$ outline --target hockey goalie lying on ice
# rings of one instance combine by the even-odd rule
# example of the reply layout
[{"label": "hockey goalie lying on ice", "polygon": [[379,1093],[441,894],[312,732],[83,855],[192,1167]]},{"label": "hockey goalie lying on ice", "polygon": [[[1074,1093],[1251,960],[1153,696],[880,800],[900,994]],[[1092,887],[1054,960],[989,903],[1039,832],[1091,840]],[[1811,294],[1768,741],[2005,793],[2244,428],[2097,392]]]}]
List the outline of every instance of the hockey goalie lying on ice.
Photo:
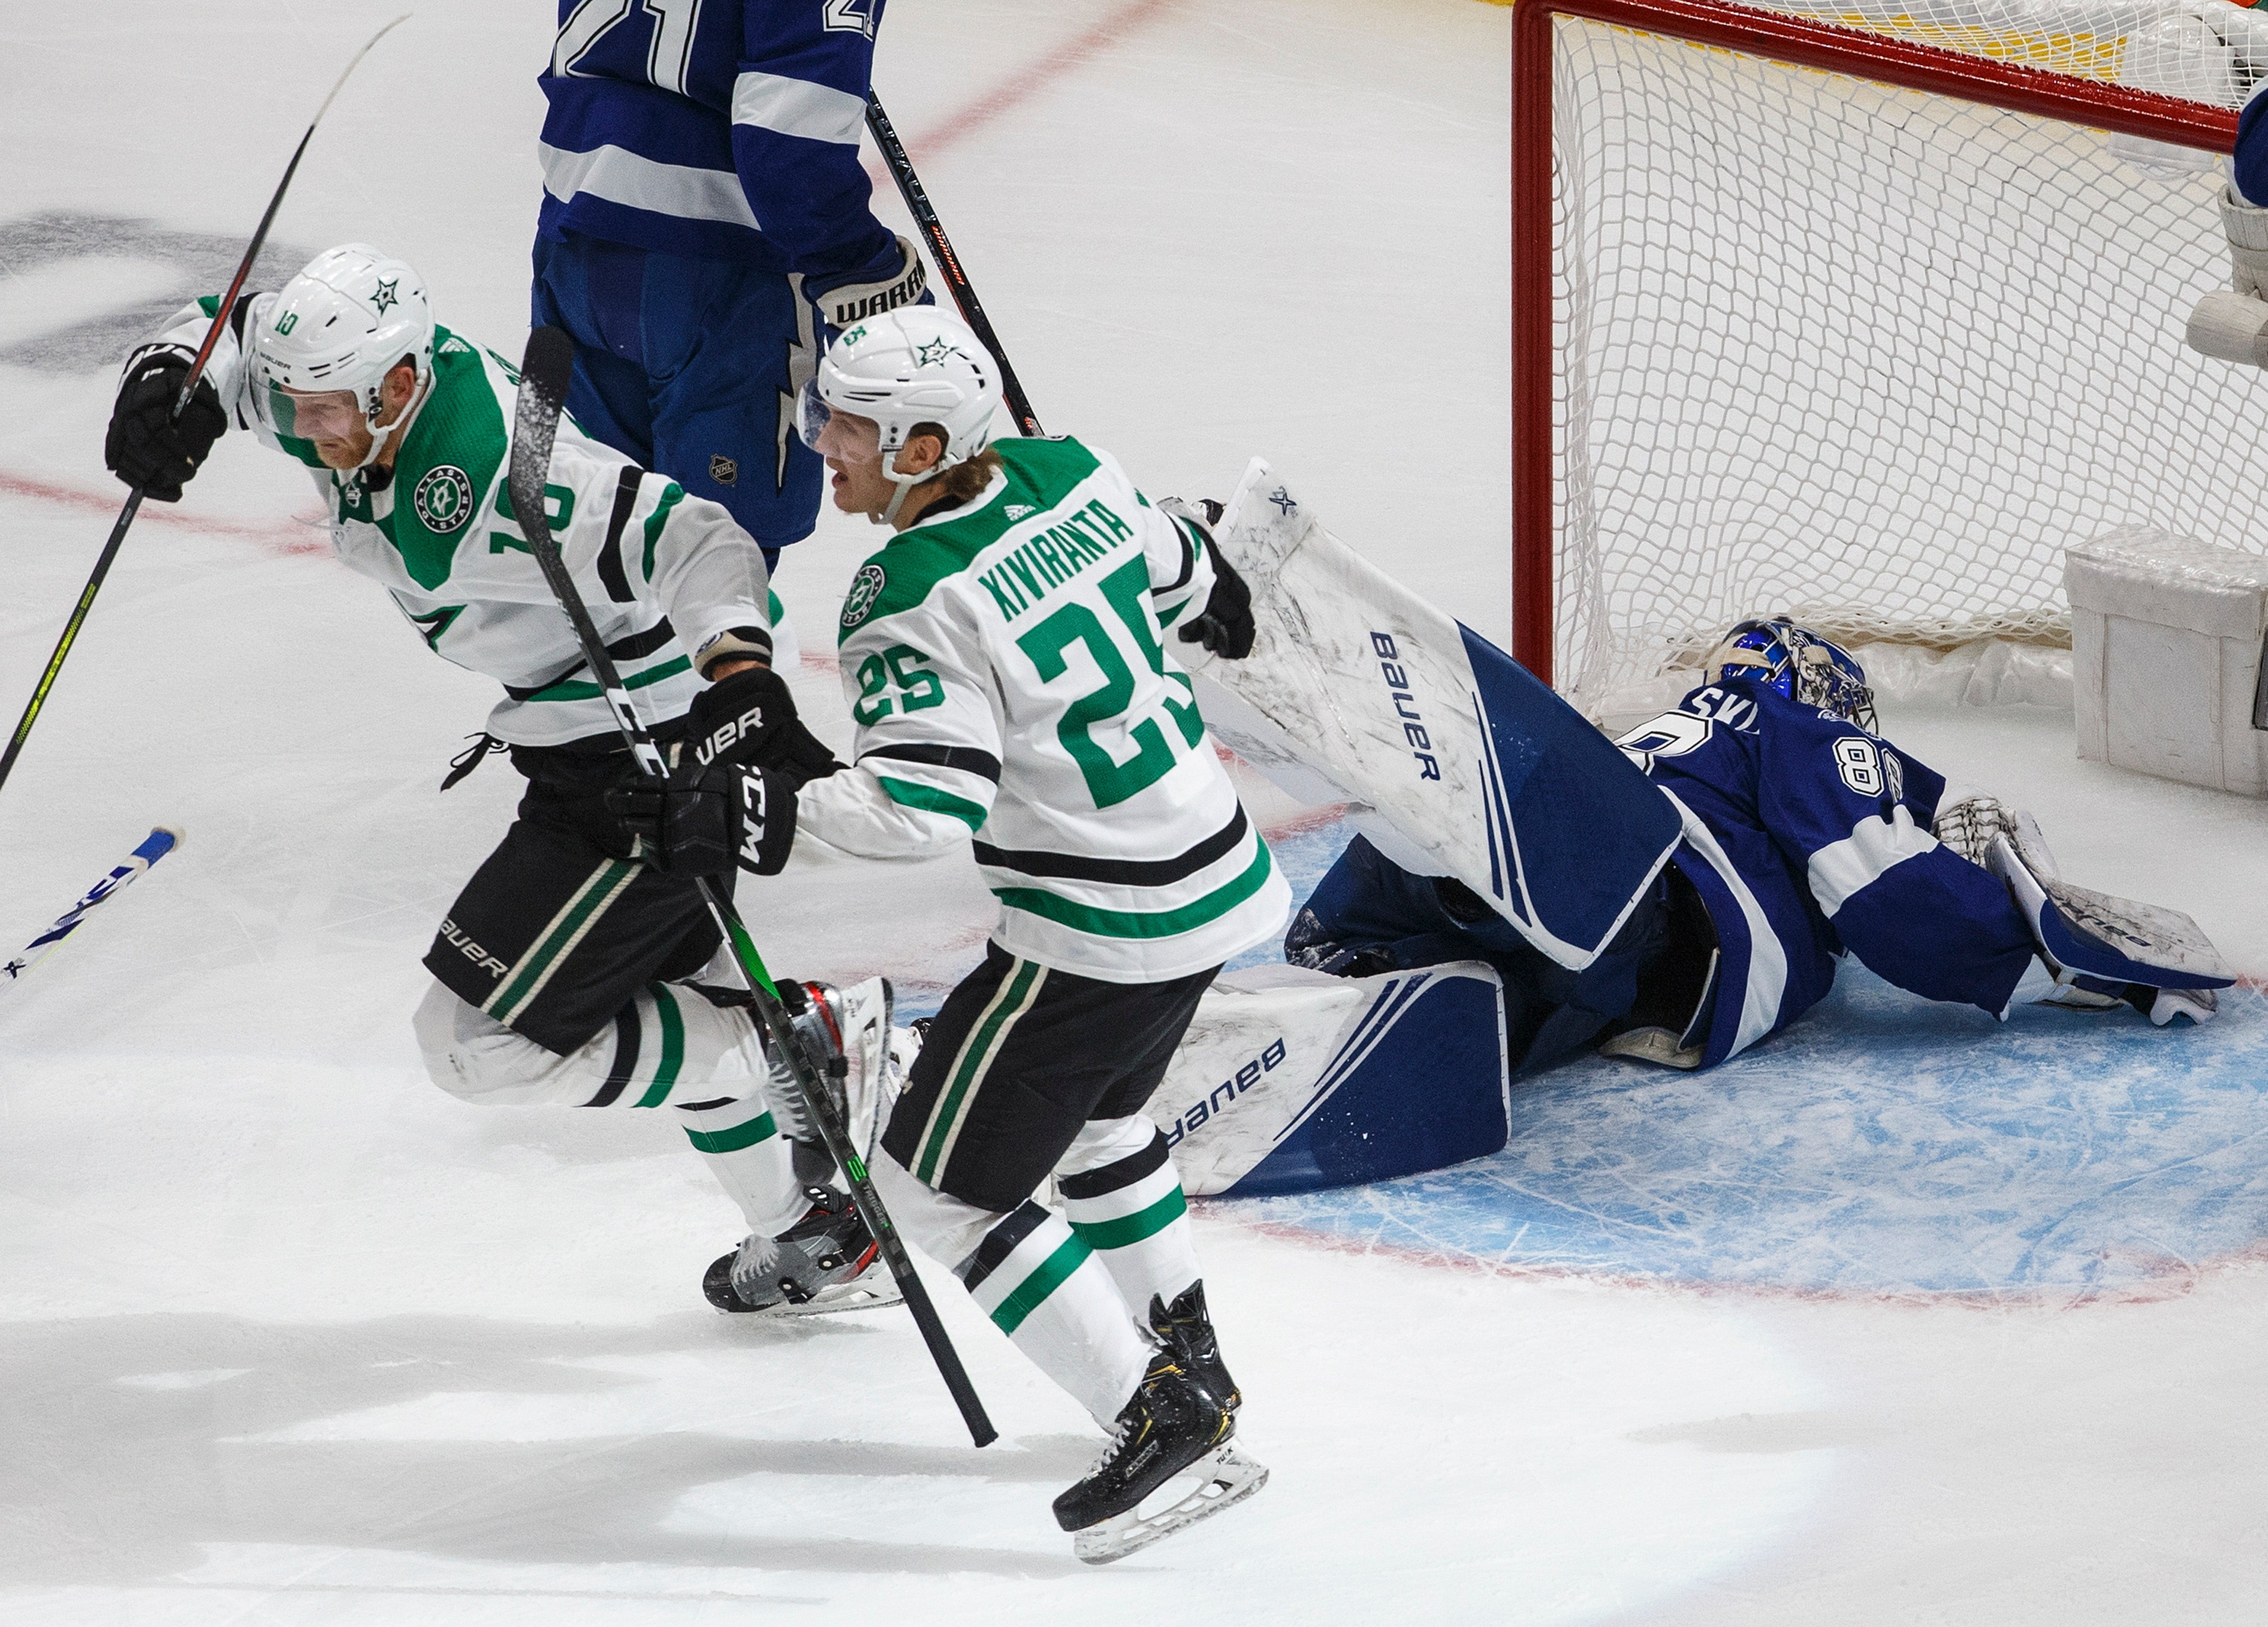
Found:
[{"label": "hockey goalie lying on ice", "polygon": [[2057,978],[2056,1004],[2139,1007],[2156,1024],[2209,1019],[2230,975],[2190,918],[2066,884],[2030,817],[1980,797],[1940,810],[1943,778],[1880,736],[1863,671],[1845,650],[1788,621],[1742,622],[1706,659],[1705,678],[1675,708],[1611,743],[1496,649],[1369,568],[1331,538],[1264,466],[1256,463],[1218,532],[1219,545],[1254,592],[1256,649],[1233,667],[1189,654],[1209,725],[1245,757],[1306,802],[1345,802],[1358,836],[1297,914],[1285,946],[1292,966],[1224,979],[1205,1001],[1154,1105],[1192,1193],[1288,1192],[1436,1168],[1504,1145],[1509,1078],[1585,1049],[1683,1069],[1712,1067],[1779,1032],[1823,998],[1846,954],[1911,993],[2004,1014],[2035,956]]}]

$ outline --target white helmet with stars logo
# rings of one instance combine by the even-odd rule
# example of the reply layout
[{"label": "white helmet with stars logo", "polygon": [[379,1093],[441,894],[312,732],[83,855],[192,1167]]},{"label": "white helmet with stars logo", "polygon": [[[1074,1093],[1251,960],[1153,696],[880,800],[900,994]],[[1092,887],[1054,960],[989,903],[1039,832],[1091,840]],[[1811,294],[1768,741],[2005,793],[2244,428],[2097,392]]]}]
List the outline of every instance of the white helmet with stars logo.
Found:
[{"label": "white helmet with stars logo", "polygon": [[[860,321],[843,332],[822,357],[801,399],[799,428],[806,443],[814,446],[834,410],[877,423],[884,470],[899,488],[892,514],[909,487],[976,456],[990,445],[993,416],[1001,398],[999,368],[968,325],[935,306],[908,306]],[[915,475],[898,474],[895,454],[924,423],[944,430],[946,442],[938,463]]]},{"label": "white helmet with stars logo", "polygon": [[436,326],[423,280],[409,264],[366,244],[347,244],[321,253],[282,289],[251,335],[247,356],[255,408],[269,428],[283,437],[295,432],[293,397],[349,391],[374,438],[364,466],[412,416],[406,410],[393,426],[379,429],[382,381],[388,372],[408,357],[416,368],[419,396],[431,387]]}]

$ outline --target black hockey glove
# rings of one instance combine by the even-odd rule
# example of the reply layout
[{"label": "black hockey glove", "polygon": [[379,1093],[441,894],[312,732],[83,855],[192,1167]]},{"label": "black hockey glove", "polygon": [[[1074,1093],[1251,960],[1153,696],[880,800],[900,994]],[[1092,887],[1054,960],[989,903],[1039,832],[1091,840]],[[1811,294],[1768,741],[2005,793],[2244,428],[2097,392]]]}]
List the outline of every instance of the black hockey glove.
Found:
[{"label": "black hockey glove", "polygon": [[738,857],[740,867],[757,876],[777,875],[784,869],[793,844],[796,830],[798,791],[802,781],[775,770],[755,769],[740,773],[741,805],[740,843]]},{"label": "black hockey glove", "polygon": [[814,747],[825,751],[797,721],[795,703],[784,679],[767,666],[751,666],[737,671],[697,695],[686,716],[684,765],[704,769],[720,763],[740,766],[771,766],[775,755],[807,759]]},{"label": "black hockey glove", "polygon": [[631,855],[666,874],[692,877],[723,875],[733,866],[737,844],[734,826],[743,769],[721,763],[659,788],[640,784],[613,788],[605,793],[605,806],[632,841]]},{"label": "black hockey glove", "polygon": [[1208,536],[1204,542],[1215,573],[1215,582],[1202,615],[1182,626],[1178,634],[1182,641],[1200,643],[1211,654],[1232,660],[1248,658],[1254,646],[1256,631],[1249,589]]},{"label": "black hockey glove", "polygon": [[192,479],[226,427],[226,416],[210,380],[201,377],[178,421],[171,414],[193,357],[171,348],[150,351],[132,363],[121,387],[105,439],[105,465],[128,485],[140,488],[148,499],[168,503],[180,502],[185,483]]}]

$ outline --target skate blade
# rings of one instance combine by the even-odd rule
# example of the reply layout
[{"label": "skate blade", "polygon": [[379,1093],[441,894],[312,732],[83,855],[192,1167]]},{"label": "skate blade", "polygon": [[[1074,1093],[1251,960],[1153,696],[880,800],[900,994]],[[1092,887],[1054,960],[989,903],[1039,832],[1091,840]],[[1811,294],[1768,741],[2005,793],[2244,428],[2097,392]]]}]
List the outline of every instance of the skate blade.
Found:
[{"label": "skate blade", "polygon": [[1191,1465],[1176,1481],[1192,1473],[1204,1476],[1197,1486],[1169,1506],[1146,1516],[1136,1508],[1073,1534],[1074,1556],[1083,1563],[1098,1565],[1110,1563],[1147,1547],[1252,1496],[1266,1485],[1270,1470],[1231,1445],[1222,1447]]},{"label": "skate blade", "polygon": [[895,1307],[902,1303],[902,1294],[886,1273],[879,1284],[868,1284],[864,1278],[823,1289],[810,1300],[799,1304],[782,1302],[749,1314],[755,1317],[782,1320]]}]

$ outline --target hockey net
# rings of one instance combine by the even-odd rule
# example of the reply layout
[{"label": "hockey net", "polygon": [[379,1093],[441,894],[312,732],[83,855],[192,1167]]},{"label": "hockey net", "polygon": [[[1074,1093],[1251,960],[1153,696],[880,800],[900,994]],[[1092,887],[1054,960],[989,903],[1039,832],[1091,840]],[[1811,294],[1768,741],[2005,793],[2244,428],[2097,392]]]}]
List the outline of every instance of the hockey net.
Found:
[{"label": "hockey net", "polygon": [[[2190,12],[2123,3],[1918,4],[1894,14],[1774,11],[1661,0],[1521,0],[1514,74],[1515,440],[1515,653],[1597,716],[1675,689],[1702,652],[1737,617],[1787,611],[1837,637],[1948,650],[1986,638],[2069,646],[2062,550],[2119,525],[2144,525],[2258,551],[2268,539],[2268,379],[2185,349],[2183,322],[2196,296],[2228,280],[2215,192],[2251,70],[2247,51]],[[1537,167],[1517,180],[1549,51],[1550,470],[1539,469]],[[1863,72],[1787,64],[1822,53]]]}]

